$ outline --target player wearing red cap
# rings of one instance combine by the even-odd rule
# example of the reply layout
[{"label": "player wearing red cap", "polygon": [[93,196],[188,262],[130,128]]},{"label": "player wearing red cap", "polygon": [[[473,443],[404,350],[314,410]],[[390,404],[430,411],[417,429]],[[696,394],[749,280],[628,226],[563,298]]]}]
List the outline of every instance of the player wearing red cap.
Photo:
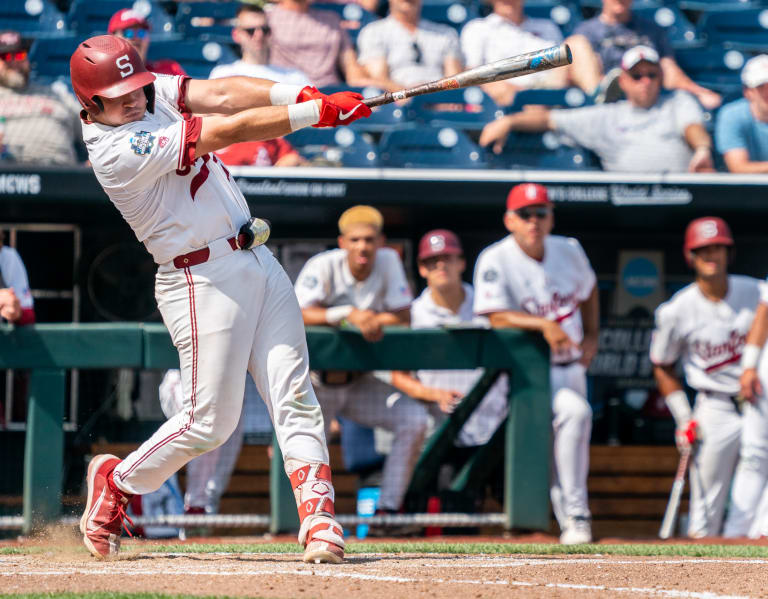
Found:
[{"label": "player wearing red cap", "polygon": [[310,125],[341,126],[370,114],[360,95],[342,91],[329,97],[309,87],[302,88],[261,79],[237,77],[208,81],[149,73],[134,47],[122,38],[108,35],[91,38],[80,44],[70,59],[71,82],[82,107],[83,135],[94,173],[109,197],[158,264],[155,294],[163,320],[179,353],[185,408],[167,421],[148,441],[122,461],[111,455],[95,456],[89,465],[87,507],[80,523],[85,545],[97,559],[117,555],[125,506],[133,495],[152,492],[192,458],[219,446],[233,433],[241,412],[246,371],[250,373],[271,414],[302,521],[298,541],[305,546],[304,561],[338,563],[343,559],[344,535],[334,516],[334,496],[321,410],[309,379],[308,357],[300,310],[289,279],[265,245],[269,230],[263,221],[251,217],[247,202],[225,167],[211,153],[234,142],[273,138]]},{"label": "player wearing red cap", "polygon": [[136,50],[150,72],[171,75],[187,75],[179,63],[171,59],[162,59],[148,62],[147,57],[150,41],[150,31],[151,27],[149,22],[144,14],[133,9],[125,8],[116,12],[110,19],[108,26],[108,33],[122,38],[129,42]]},{"label": "player wearing red cap", "polygon": [[[682,451],[697,442],[691,463],[688,536],[695,538],[721,535],[724,510],[731,481],[738,460],[743,421],[737,401],[741,369],[739,362],[760,295],[760,282],[755,278],[728,274],[728,264],[734,241],[728,225],[721,218],[705,217],[692,221],[685,231],[683,251],[687,262],[695,271],[695,280],[657,308],[650,353],[657,385],[676,421],[676,443]],[[693,412],[674,367],[682,359],[687,384],[697,391]]]},{"label": "player wearing red cap", "polygon": [[550,347],[552,364],[550,379],[552,398],[554,453],[551,495],[553,509],[561,529],[561,544],[591,543],[591,517],[587,500],[587,481],[592,414],[586,395],[586,369],[597,351],[599,309],[595,274],[579,242],[575,239],[549,235],[554,225],[553,208],[543,185],[527,183],[514,186],[508,196],[504,224],[511,235],[485,249],[478,258],[474,273],[475,289],[474,309],[477,314],[488,316],[493,327],[511,327],[541,332]]}]

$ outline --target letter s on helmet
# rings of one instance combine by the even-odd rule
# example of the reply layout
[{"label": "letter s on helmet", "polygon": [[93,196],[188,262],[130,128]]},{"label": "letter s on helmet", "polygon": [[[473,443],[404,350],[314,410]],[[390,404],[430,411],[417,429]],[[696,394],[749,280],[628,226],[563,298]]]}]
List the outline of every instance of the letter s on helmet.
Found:
[{"label": "letter s on helmet", "polygon": [[684,245],[684,254],[687,262],[691,264],[690,252],[703,247],[714,245],[721,245],[730,247],[734,245],[734,240],[728,224],[722,219],[718,217],[703,217],[694,220],[688,225],[685,232]]},{"label": "letter s on helmet", "polygon": [[139,88],[143,88],[148,99],[148,110],[153,111],[155,94],[153,82],[156,76],[147,70],[143,61],[133,46],[125,40],[111,35],[94,36],[78,45],[70,60],[70,69],[72,84],[77,98],[88,113],[93,115],[102,111],[103,106],[98,97],[115,98],[131,92]]}]

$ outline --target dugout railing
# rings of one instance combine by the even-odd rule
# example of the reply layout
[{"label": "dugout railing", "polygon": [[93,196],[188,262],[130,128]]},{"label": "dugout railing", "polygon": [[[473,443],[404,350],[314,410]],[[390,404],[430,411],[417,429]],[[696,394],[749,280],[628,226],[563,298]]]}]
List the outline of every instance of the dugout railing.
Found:
[{"label": "dugout railing", "polygon": [[[503,518],[486,519],[507,528],[548,529],[550,523],[549,490],[551,447],[551,415],[548,350],[541,337],[514,330],[457,329],[413,330],[395,327],[388,328],[382,341],[368,344],[356,330],[340,330],[323,327],[307,327],[311,368],[355,371],[486,368],[489,374],[479,383],[478,392],[500,370],[509,375],[509,415],[503,433],[505,468]],[[23,515],[0,518],[0,528],[21,528],[26,532],[60,518],[64,465],[64,433],[63,428],[67,369],[164,369],[178,367],[178,355],[163,324],[115,323],[111,324],[47,324],[25,327],[0,326],[0,368],[32,370],[29,393],[23,488]],[[271,513],[269,518],[260,517],[275,532],[299,527],[293,496],[276,450],[270,479]],[[427,476],[445,444],[472,408],[478,394],[471,394],[427,446],[410,489],[417,492],[423,485],[419,478]],[[457,478],[459,486],[472,483],[466,471]]]}]

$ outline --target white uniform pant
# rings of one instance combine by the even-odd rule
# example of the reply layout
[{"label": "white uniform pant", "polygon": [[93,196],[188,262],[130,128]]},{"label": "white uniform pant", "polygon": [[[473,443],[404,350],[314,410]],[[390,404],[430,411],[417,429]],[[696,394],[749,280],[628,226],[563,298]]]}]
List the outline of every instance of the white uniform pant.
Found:
[{"label": "white uniform pant", "polygon": [[[733,481],[729,511],[726,521],[724,537],[740,537],[755,533],[752,529],[754,525],[760,525],[760,520],[764,519],[764,515],[759,513],[761,501],[768,485],[768,398],[764,396],[758,398],[756,404],[744,403],[743,407],[741,447],[739,461]],[[761,382],[764,386],[767,379],[761,375]]]},{"label": "white uniform pant", "polygon": [[169,264],[159,267],[155,291],[159,309],[179,353],[185,409],[164,423],[152,437],[118,465],[114,473],[115,484],[126,493],[143,494],[156,490],[171,475],[193,458],[219,446],[232,435],[240,419],[246,370],[250,372],[268,408],[284,458],[312,462],[328,462],[322,414],[309,379],[307,347],[301,312],[290,280],[267,247],[261,246],[248,251],[233,251],[194,267],[178,270]]},{"label": "white uniform pant", "polygon": [[400,508],[416,462],[420,454],[428,425],[427,410],[423,404],[399,392],[393,387],[377,379],[369,372],[348,384],[335,386],[318,385],[316,390],[327,426],[338,415],[368,427],[380,427],[393,433],[392,448],[384,463],[379,504],[379,508],[396,510]]},{"label": "white uniform pant", "polygon": [[590,518],[587,490],[587,480],[589,468],[589,446],[592,424],[592,410],[586,398],[586,370],[581,364],[576,363],[566,366],[552,366],[550,373],[550,381],[552,396],[553,426],[553,457],[552,480],[550,493],[554,514],[562,530],[565,526],[568,518],[579,517]]},{"label": "white uniform pant", "polygon": [[696,397],[693,419],[698,423],[700,439],[690,465],[689,479],[690,493],[688,536],[694,538],[713,536],[719,536],[722,529],[723,515],[732,477],[738,461],[742,426],[742,419],[731,399],[727,395],[699,392]]}]

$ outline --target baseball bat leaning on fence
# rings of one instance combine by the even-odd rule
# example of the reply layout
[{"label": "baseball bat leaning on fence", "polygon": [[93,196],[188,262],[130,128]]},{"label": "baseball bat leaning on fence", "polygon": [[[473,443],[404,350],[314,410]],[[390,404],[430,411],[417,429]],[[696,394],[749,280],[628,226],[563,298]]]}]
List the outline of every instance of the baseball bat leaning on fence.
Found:
[{"label": "baseball bat leaning on fence", "polygon": [[364,99],[363,103],[370,107],[374,107],[415,96],[433,93],[446,90],[463,88],[521,76],[567,65],[572,63],[572,52],[566,43],[560,45],[499,60],[464,71],[453,76],[395,92],[387,92],[378,96]]},{"label": "baseball bat leaning on fence", "polygon": [[690,445],[682,450],[672,489],[658,536],[662,539],[667,539],[671,537],[675,529],[680,505],[685,483],[686,472],[687,472],[692,451],[692,447]]}]

